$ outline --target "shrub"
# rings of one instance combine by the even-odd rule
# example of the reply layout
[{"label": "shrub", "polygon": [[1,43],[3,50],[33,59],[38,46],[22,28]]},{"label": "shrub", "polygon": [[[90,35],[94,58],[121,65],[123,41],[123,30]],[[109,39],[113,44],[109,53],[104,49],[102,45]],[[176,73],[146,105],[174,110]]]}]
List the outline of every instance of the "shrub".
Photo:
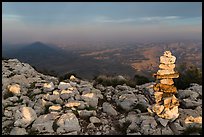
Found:
[{"label": "shrub", "polygon": [[135,85],[139,85],[144,84],[150,81],[146,78],[147,77],[137,75],[133,78],[135,79],[128,78],[130,77],[126,77],[123,79],[117,77],[119,76],[111,76],[103,75],[99,75],[99,76],[94,78],[94,85],[101,84],[104,86],[111,86],[116,87],[117,85],[121,85],[126,84],[126,85],[131,87],[135,87]]},{"label": "shrub", "polygon": [[185,63],[181,64],[178,68],[179,76],[180,74],[179,78],[174,80],[175,84],[175,86],[179,89],[185,89],[189,87],[190,87],[191,82],[192,83],[196,83],[202,85],[202,70],[201,70],[194,65],[187,66],[187,65],[188,64]]},{"label": "shrub", "polygon": [[138,75],[136,75],[134,76],[134,80],[138,86],[139,85],[140,85],[150,82],[150,80],[146,77]]}]

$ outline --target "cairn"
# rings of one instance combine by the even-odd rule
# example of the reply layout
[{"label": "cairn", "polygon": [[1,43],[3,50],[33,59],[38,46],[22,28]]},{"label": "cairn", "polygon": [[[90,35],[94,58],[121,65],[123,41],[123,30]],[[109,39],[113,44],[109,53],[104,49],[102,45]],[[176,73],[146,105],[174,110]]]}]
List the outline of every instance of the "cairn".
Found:
[{"label": "cairn", "polygon": [[179,116],[178,109],[179,103],[178,99],[174,95],[177,91],[176,87],[172,84],[174,84],[173,78],[178,78],[179,76],[179,74],[174,71],[175,65],[176,57],[172,55],[170,51],[165,51],[163,56],[160,57],[160,66],[159,64],[160,71],[159,69],[155,75],[154,73],[154,75],[159,83],[155,84],[153,87],[154,91],[155,101],[156,102],[152,107],[152,111],[157,114],[160,118],[162,118],[174,121]]}]

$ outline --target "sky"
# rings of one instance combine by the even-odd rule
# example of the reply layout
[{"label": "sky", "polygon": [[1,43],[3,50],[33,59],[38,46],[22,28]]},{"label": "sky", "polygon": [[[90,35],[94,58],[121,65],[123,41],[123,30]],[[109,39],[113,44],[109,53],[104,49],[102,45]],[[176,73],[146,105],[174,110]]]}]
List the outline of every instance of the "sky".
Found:
[{"label": "sky", "polygon": [[119,41],[153,41],[160,40],[183,39],[202,39],[202,2],[3,2],[2,7],[2,41],[10,43],[22,43],[38,41],[53,43],[71,43],[79,41]]}]

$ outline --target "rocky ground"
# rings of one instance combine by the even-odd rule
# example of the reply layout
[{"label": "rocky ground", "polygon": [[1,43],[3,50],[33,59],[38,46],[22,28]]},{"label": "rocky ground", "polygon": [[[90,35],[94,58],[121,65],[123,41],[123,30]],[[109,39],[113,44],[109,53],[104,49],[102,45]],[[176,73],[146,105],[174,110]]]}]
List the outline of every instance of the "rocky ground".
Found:
[{"label": "rocky ground", "polygon": [[99,85],[93,86],[92,82],[81,80],[74,77],[68,78],[67,80],[61,81],[54,77],[44,75],[36,71],[28,64],[19,62],[17,59],[11,59],[7,60],[2,60],[2,135],[22,135],[31,134],[56,135],[157,135],[192,134],[202,134],[202,124],[186,121],[186,118],[190,116],[195,117],[202,117],[202,86],[200,85],[194,84],[189,88],[185,90],[179,90],[176,95],[180,102],[179,111],[179,116],[175,121],[171,122],[148,113],[147,109],[154,101],[152,85],[156,83],[148,83],[132,88],[125,85],[119,85],[115,87],[110,86],[106,87]]}]

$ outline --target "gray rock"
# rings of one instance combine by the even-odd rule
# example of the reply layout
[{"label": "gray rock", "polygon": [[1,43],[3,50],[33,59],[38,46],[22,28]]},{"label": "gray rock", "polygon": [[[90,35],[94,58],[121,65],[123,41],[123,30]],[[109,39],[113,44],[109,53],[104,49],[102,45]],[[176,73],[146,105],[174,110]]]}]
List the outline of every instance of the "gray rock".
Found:
[{"label": "gray rock", "polygon": [[27,135],[28,134],[25,129],[26,128],[24,128],[15,127],[11,130],[10,135]]},{"label": "gray rock", "polygon": [[174,134],[172,130],[171,130],[169,126],[166,127],[161,129],[161,134],[164,135],[173,135]]},{"label": "gray rock", "polygon": [[89,123],[87,127],[87,129],[92,129],[96,128],[94,124],[93,123]]},{"label": "gray rock", "polygon": [[196,101],[199,96],[199,93],[195,92],[192,92],[191,96],[190,94],[190,99]]},{"label": "gray rock", "polygon": [[96,115],[96,111],[94,110],[79,110],[77,111],[80,117],[88,117]]},{"label": "gray rock", "polygon": [[8,106],[13,105],[13,103],[7,99],[6,100],[2,100],[2,103],[3,107],[7,107]]},{"label": "gray rock", "polygon": [[149,104],[148,101],[144,95],[139,94],[135,97],[137,97],[138,101],[136,104],[135,108],[139,109],[141,112],[146,112]]},{"label": "gray rock", "polygon": [[119,97],[118,101],[117,99],[116,102],[123,110],[128,111],[129,111],[134,108],[138,100],[134,94],[124,94],[120,96]]},{"label": "gray rock", "polygon": [[192,91],[190,90],[178,90],[178,98],[183,99],[190,97],[190,96],[192,93]]},{"label": "gray rock", "polygon": [[[15,121],[11,120],[6,119],[6,121],[3,121],[2,119],[2,129],[9,126],[10,127],[11,125],[12,127],[14,122]],[[5,117],[1,118],[3,119]]]},{"label": "gray rock", "polygon": [[41,89],[34,89],[32,93],[30,94],[32,95],[36,95],[42,92]]},{"label": "gray rock", "polygon": [[12,111],[5,110],[4,112],[4,116],[8,117],[12,117]]},{"label": "gray rock", "polygon": [[117,111],[112,107],[112,105],[106,102],[104,102],[102,106],[103,107],[103,111],[109,115],[113,115],[113,116],[117,115]]},{"label": "gray rock", "polygon": [[141,133],[139,132],[135,132],[137,133],[129,133],[126,135],[141,135]]},{"label": "gray rock", "polygon": [[169,121],[169,120],[161,118],[156,119],[159,121],[162,126],[166,127]]},{"label": "gray rock", "polygon": [[47,106],[49,106],[47,101],[46,101],[43,99],[38,99],[34,106],[34,109],[37,115],[38,116],[42,114],[44,114],[46,107]]},{"label": "gray rock", "polygon": [[202,96],[202,85],[199,85],[195,83],[190,84],[193,86],[188,88],[188,89],[198,93],[198,94]]},{"label": "gray rock", "polygon": [[42,115],[37,118],[32,125],[32,129],[36,130],[41,133],[46,133],[44,132],[52,133],[54,132],[53,127],[54,120],[58,118],[59,117],[57,113],[49,113],[51,114]]},{"label": "gray rock", "polygon": [[147,116],[141,116],[142,121],[141,124],[141,133],[142,131],[144,135],[150,135],[154,133],[157,126],[157,124],[154,118],[155,117]]},{"label": "gray rock", "polygon": [[90,122],[94,124],[97,123],[101,123],[100,119],[94,116],[93,116],[89,118]]},{"label": "gray rock", "polygon": [[189,99],[184,99],[183,98],[182,103],[185,108],[192,108],[202,105],[202,102],[197,101],[193,101]]},{"label": "gray rock", "polygon": [[63,90],[73,87],[69,84],[71,83],[60,82],[58,86],[58,89]]},{"label": "gray rock", "polygon": [[57,128],[57,133],[71,132],[76,131],[80,131],[81,129],[80,124],[79,126],[79,122],[76,116],[72,113],[65,113],[67,114],[63,114],[59,119],[57,122],[57,126],[58,124],[59,128]]},{"label": "gray rock", "polygon": [[18,97],[15,96],[13,97],[6,98],[10,101],[13,102],[17,102],[18,101]]},{"label": "gray rock", "polygon": [[49,82],[51,83],[46,83],[43,85],[43,89],[45,92],[49,91],[47,92],[51,91],[55,89],[55,87],[53,83],[54,82]]},{"label": "gray rock", "polygon": [[15,119],[14,126],[23,127],[25,128],[31,124],[37,117],[36,113],[35,112],[32,108],[28,107],[21,107],[19,111],[18,109],[15,114],[13,115],[15,115]]},{"label": "gray rock", "polygon": [[87,94],[82,94],[81,98],[86,102],[87,102],[88,105],[92,107],[96,108],[98,103],[98,96],[97,98],[96,94],[92,93],[85,93]]},{"label": "gray rock", "polygon": [[56,103],[61,105],[64,104],[63,100],[59,98],[57,100],[56,98]]},{"label": "gray rock", "polygon": [[71,132],[62,134],[63,135],[78,135],[78,132],[76,131]]},{"label": "gray rock", "polygon": [[100,91],[104,91],[105,89],[105,87],[103,85],[99,84],[95,86],[97,87],[96,88],[100,90]]},{"label": "gray rock", "polygon": [[52,101],[57,101],[55,100],[60,99],[59,95],[48,95],[46,98],[47,100]]},{"label": "gray rock", "polygon": [[67,93],[63,93],[65,94],[60,94],[60,98],[64,100],[69,99],[71,96],[71,94]]}]

